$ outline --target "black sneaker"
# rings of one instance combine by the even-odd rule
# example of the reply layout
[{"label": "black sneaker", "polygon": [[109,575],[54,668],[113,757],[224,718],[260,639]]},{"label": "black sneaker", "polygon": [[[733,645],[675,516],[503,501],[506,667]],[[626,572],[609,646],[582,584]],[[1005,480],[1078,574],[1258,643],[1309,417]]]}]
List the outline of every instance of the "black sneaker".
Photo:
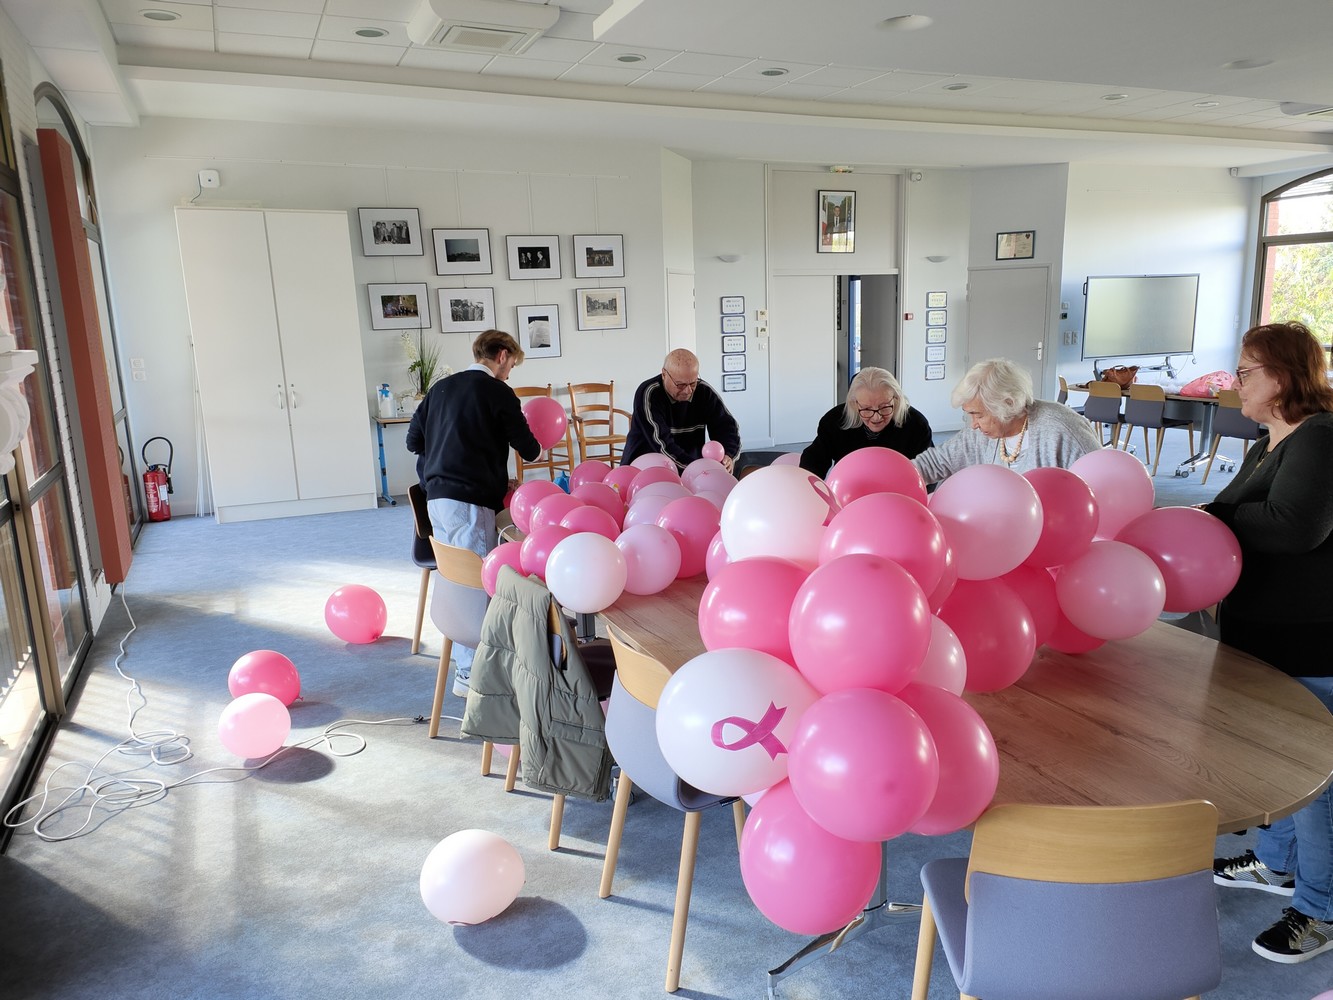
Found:
[{"label": "black sneaker", "polygon": [[1290,964],[1303,962],[1333,947],[1333,924],[1306,915],[1291,907],[1286,907],[1283,912],[1283,916],[1271,927],[1256,937],[1252,945],[1253,950],[1261,956],[1275,962]]},{"label": "black sneaker", "polygon": [[1219,885],[1253,888],[1272,893],[1288,896],[1294,895],[1294,879],[1290,874],[1273,870],[1257,859],[1252,850],[1239,857],[1215,859],[1213,867],[1214,881]]}]

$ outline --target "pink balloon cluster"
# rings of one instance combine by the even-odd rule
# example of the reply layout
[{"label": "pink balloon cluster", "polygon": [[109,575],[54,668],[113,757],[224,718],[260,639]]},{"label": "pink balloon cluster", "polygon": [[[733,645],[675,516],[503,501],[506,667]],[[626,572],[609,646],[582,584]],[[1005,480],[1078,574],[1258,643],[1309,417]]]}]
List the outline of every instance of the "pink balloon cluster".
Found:
[{"label": "pink balloon cluster", "polygon": [[249,759],[268,756],[280,748],[289,734],[291,722],[288,708],[300,695],[300,678],[295,666],[287,656],[272,650],[256,650],[242,656],[233,664],[228,677],[228,688],[234,699],[221,713],[218,730],[220,740],[225,748],[240,757]]}]

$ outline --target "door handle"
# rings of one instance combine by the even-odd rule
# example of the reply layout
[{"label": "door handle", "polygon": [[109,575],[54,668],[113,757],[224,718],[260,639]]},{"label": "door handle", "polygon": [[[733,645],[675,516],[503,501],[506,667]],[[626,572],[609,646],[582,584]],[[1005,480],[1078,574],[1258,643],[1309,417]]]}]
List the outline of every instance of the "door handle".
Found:
[{"label": "door handle", "polygon": [[279,409],[282,410],[286,408],[286,400],[282,385],[278,383],[276,395],[276,404]]},{"label": "door handle", "polygon": [[299,396],[296,391],[294,384],[289,384],[289,398],[290,408],[294,409],[299,406]]}]

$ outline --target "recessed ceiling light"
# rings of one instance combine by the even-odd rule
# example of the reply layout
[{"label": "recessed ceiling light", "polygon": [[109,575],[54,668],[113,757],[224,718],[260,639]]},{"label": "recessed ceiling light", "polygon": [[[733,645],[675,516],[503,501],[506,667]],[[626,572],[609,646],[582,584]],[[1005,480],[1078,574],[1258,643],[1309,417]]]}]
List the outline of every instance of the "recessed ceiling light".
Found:
[{"label": "recessed ceiling light", "polygon": [[359,28],[354,31],[355,35],[365,38],[380,38],[388,35],[388,30],[381,28],[372,26]]},{"label": "recessed ceiling light", "polygon": [[920,30],[933,25],[933,18],[919,14],[908,14],[888,18],[881,22],[881,27],[887,30],[898,32],[904,32]]},{"label": "recessed ceiling light", "polygon": [[1206,109],[1219,107],[1221,102],[1217,101],[1201,101],[1193,104],[1193,108]]},{"label": "recessed ceiling light", "polygon": [[1245,58],[1230,62],[1224,65],[1223,69],[1234,70],[1245,70],[1258,68],[1271,65],[1273,61],[1272,59],[1258,58]]},{"label": "recessed ceiling light", "polygon": [[617,61],[624,63],[636,63],[645,61],[646,57],[644,55],[636,53],[625,53],[616,57]]},{"label": "recessed ceiling light", "polygon": [[969,89],[970,84],[964,83],[954,83],[946,85],[941,89],[948,91],[960,91]]},{"label": "recessed ceiling light", "polygon": [[1129,95],[1122,93],[1109,93],[1111,94],[1106,94],[1101,97],[1102,100],[1110,102],[1119,101],[1127,99]]},{"label": "recessed ceiling light", "polygon": [[777,77],[788,73],[787,69],[779,67],[770,67],[760,71],[760,75],[768,77]]},{"label": "recessed ceiling light", "polygon": [[149,20],[160,22],[168,22],[180,19],[181,15],[177,12],[158,9],[146,9],[139,12],[142,17]]}]

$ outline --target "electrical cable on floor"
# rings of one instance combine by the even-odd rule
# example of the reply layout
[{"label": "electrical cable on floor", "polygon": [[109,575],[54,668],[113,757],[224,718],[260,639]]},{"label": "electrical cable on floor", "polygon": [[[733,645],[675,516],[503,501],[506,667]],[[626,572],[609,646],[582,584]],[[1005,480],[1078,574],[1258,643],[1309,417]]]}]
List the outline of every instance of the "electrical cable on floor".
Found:
[{"label": "electrical cable on floor", "polygon": [[[137,629],[125,598],[125,586],[122,582],[118,590],[130,627],[119,642],[119,652],[113,664],[117,673],[129,683],[126,700],[130,736],[108,749],[90,766],[71,761],[57,766],[47,777],[41,790],[18,802],[4,814],[3,825],[18,831],[28,826],[33,834],[43,841],[55,843],[74,839],[89,831],[99,805],[117,812],[162,800],[169,791],[215,773],[241,772],[237,780],[272,763],[288,751],[326,746],[331,757],[349,757],[361,753],[368,745],[364,735],[339,730],[352,725],[421,724],[424,717],[376,720],[342,719],[329,724],[319,735],[283,747],[254,764],[210,768],[168,783],[156,778],[126,777],[151,765],[166,766],[184,763],[193,756],[187,735],[169,729],[153,730],[140,734],[134,731],[135,716],[149,703],[138,681],[121,668],[128,640]],[[49,825],[67,812],[83,808],[88,814],[74,831],[58,835],[46,832]],[[101,772],[102,765],[115,753],[149,757],[148,761],[118,772]],[[86,767],[86,775],[78,784],[56,787],[53,783],[63,770],[74,767]],[[335,749],[335,739],[353,740],[351,749]],[[26,819],[15,818],[32,804],[34,813]]]}]

